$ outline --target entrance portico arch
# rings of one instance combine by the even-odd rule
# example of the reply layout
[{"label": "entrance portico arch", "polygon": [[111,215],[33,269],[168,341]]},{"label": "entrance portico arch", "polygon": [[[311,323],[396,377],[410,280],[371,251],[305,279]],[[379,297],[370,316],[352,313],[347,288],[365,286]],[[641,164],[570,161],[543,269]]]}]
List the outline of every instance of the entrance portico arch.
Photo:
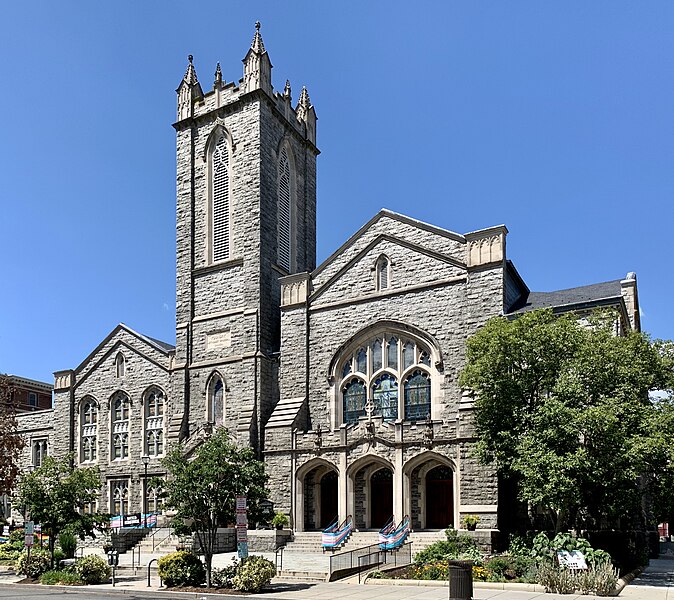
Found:
[{"label": "entrance portico arch", "polygon": [[412,529],[443,529],[449,526],[455,526],[458,520],[457,509],[457,481],[455,464],[451,459],[436,452],[428,451],[420,454],[407,461],[403,468],[405,510],[410,516]]},{"label": "entrance portico arch", "polygon": [[381,528],[394,511],[394,467],[389,461],[373,454],[367,454],[356,461],[347,469],[347,485],[348,511],[353,517],[355,528],[362,529]]},{"label": "entrance portico arch", "polygon": [[316,458],[303,465],[298,470],[296,475],[297,495],[296,518],[296,531],[302,531],[320,530],[324,528],[338,516],[338,501],[339,473],[333,464],[323,459]]}]

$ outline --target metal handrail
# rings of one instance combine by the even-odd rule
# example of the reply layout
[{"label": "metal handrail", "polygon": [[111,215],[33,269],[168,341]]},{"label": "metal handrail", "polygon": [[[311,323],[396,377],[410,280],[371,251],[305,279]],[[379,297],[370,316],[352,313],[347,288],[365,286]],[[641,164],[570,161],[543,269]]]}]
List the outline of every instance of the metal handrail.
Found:
[{"label": "metal handrail", "polygon": [[405,515],[398,525],[396,525],[393,516],[390,520],[379,532],[379,545],[382,550],[392,550],[398,548],[403,544],[409,533],[409,524],[410,520],[409,515]]},{"label": "metal handrail", "polygon": [[153,550],[153,553],[157,546],[158,546],[164,542],[171,537],[172,533],[172,531],[169,527],[168,532],[169,533],[157,542],[155,538],[156,538],[157,533],[161,530],[158,528],[153,531],[153,532],[151,536],[152,544],[152,552]]},{"label": "metal handrail", "polygon": [[348,515],[340,525],[337,519],[322,532],[321,542],[324,549],[333,549],[343,542],[351,533],[353,526],[352,516]]},{"label": "metal handrail", "polygon": [[[395,551],[390,551],[384,550],[377,544],[370,545],[334,554],[330,557],[329,568],[329,579],[332,581],[338,578],[366,570],[368,568],[379,564],[392,562],[396,565],[410,564],[412,555],[411,550],[411,542],[404,544]],[[373,560],[374,555],[378,558]]]}]

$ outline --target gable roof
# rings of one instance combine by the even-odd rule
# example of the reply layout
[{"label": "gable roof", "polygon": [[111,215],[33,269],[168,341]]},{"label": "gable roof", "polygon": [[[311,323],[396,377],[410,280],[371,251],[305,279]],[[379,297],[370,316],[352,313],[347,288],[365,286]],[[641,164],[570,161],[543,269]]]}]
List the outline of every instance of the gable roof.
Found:
[{"label": "gable roof", "polygon": [[597,306],[615,304],[622,300],[621,285],[621,279],[549,292],[531,292],[520,301],[513,306],[509,313],[513,314],[526,312],[542,308],[553,308],[561,311],[593,305]]},{"label": "gable roof", "polygon": [[382,208],[377,214],[361,227],[353,234],[321,264],[312,272],[312,280],[327,267],[348,248],[354,244],[369,228],[381,219],[386,217],[423,229],[458,242],[466,243],[466,239],[463,235],[429,224],[395,212]]}]

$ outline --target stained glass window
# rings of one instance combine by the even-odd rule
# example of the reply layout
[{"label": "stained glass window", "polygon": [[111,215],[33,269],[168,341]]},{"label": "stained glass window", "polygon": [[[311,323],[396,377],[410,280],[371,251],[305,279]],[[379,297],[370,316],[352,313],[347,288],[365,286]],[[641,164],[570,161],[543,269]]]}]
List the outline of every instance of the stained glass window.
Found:
[{"label": "stained glass window", "polygon": [[415,360],[414,354],[415,350],[414,344],[410,342],[406,342],[403,347],[403,368],[406,369],[410,367],[414,364]]},{"label": "stained glass window", "polygon": [[393,420],[397,419],[398,413],[398,384],[395,378],[388,373],[384,373],[374,381],[373,388],[374,414],[382,416],[386,420]]},{"label": "stained glass window", "polygon": [[430,415],[431,407],[431,388],[430,377],[426,372],[419,370],[415,370],[405,382],[404,387],[405,419],[411,421],[417,421],[424,420]]},{"label": "stained glass window", "polygon": [[367,397],[365,383],[358,379],[353,379],[343,388],[344,422],[349,423],[354,423],[358,421],[358,418],[365,415],[365,406]]},{"label": "stained glass window", "polygon": [[379,371],[382,367],[382,344],[380,340],[375,340],[371,347],[372,349],[372,353],[373,371]]},{"label": "stained glass window", "polygon": [[398,366],[398,341],[396,337],[390,337],[388,344],[388,349],[387,366],[392,369],[397,370]]},{"label": "stained glass window", "polygon": [[356,355],[356,369],[358,372],[365,373],[367,372],[367,355],[365,349],[360,349]]}]

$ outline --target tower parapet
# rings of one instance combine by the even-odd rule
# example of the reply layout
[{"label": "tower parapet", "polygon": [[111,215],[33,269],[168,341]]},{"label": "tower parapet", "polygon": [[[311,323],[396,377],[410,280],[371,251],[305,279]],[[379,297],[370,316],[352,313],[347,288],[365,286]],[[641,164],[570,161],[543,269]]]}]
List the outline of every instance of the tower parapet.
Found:
[{"label": "tower parapet", "polygon": [[204,93],[198,81],[191,54],[185,75],[177,90],[178,98],[177,122],[190,118],[198,118],[218,109],[234,104],[248,94],[263,92],[298,134],[315,146],[316,142],[316,113],[304,86],[295,109],[292,104],[290,81],[286,80],[284,90],[280,93],[274,90],[271,80],[272,65],[261,35],[259,22],[257,22],[254,36],[249,49],[242,61],[244,66],[243,78],[237,82],[227,82],[223,77],[221,66],[217,62],[212,90]]}]

